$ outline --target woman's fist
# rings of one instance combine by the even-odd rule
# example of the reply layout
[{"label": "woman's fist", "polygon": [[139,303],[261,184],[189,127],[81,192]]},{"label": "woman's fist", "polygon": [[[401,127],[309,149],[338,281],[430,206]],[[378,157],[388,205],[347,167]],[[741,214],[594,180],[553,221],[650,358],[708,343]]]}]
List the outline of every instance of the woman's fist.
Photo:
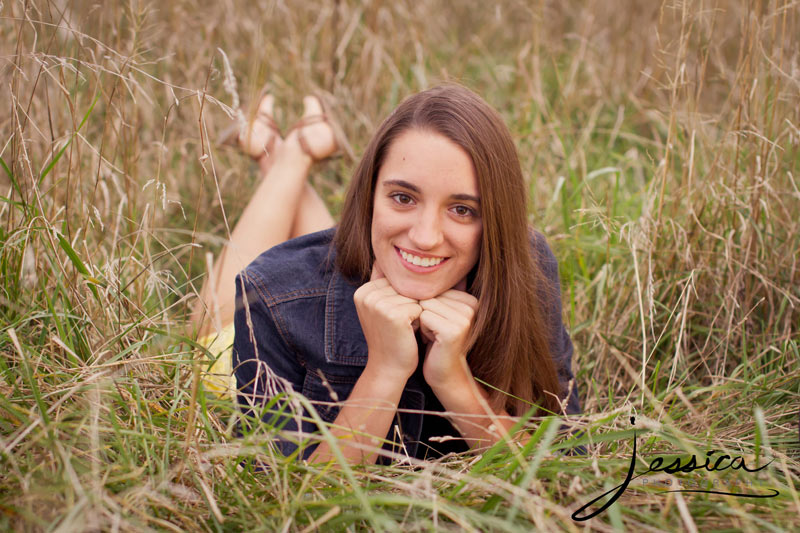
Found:
[{"label": "woman's fist", "polygon": [[423,335],[433,341],[428,347],[423,366],[423,374],[426,381],[432,388],[461,385],[472,377],[466,362],[469,338],[478,307],[478,299],[465,292],[452,289],[434,298],[420,301],[422,311],[419,316],[420,326]]},{"label": "woman's fist", "polygon": [[418,364],[418,348],[412,324],[421,316],[422,308],[417,301],[398,294],[378,269],[374,267],[370,281],[358,288],[353,296],[360,323],[368,346],[368,366],[382,375],[391,375],[406,381],[415,370]]}]

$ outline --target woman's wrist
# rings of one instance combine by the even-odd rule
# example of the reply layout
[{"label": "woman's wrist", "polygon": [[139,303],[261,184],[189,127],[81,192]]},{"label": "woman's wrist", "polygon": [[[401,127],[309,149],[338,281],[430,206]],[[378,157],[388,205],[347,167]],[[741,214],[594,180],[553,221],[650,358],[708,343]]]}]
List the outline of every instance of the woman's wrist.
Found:
[{"label": "woman's wrist", "polygon": [[475,388],[479,386],[471,376],[467,379],[453,379],[429,385],[436,396],[445,409],[456,413],[463,412],[474,412],[476,407],[480,401],[476,395],[480,392]]},{"label": "woman's wrist", "polygon": [[474,379],[467,365],[462,365],[457,369],[443,374],[439,372],[434,374],[430,371],[426,372],[427,368],[423,366],[423,376],[426,382],[439,397],[439,391],[446,393],[464,389],[466,387],[470,387]]},{"label": "woman's wrist", "polygon": [[[371,363],[368,361],[359,379],[367,379],[372,383],[379,387],[384,387],[388,391],[399,389],[404,389],[407,381],[413,373],[413,369],[409,370],[391,368],[381,363]],[[376,358],[370,358],[370,360],[379,360]]]}]

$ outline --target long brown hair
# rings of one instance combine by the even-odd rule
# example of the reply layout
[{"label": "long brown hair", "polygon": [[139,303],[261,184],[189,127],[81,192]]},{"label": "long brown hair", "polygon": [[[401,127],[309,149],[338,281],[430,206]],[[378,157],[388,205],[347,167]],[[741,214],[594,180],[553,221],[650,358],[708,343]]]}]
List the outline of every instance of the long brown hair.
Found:
[{"label": "long brown hair", "polygon": [[494,409],[504,407],[517,416],[524,414],[533,402],[549,411],[558,412],[558,401],[553,395],[561,396],[556,370],[549,350],[543,311],[538,303],[545,280],[532,255],[526,219],[527,195],[518,156],[509,131],[499,114],[480,97],[462,86],[449,84],[424,91],[407,98],[385,119],[368,145],[353,177],[334,239],[337,253],[336,265],[345,276],[361,282],[368,281],[374,259],[371,243],[371,231],[374,191],[377,175],[392,142],[409,129],[422,129],[443,135],[466,151],[471,157],[478,180],[483,228],[480,259],[468,277],[470,284],[468,289],[480,302],[472,332],[468,361],[472,374],[507,394],[490,389],[490,403]]}]

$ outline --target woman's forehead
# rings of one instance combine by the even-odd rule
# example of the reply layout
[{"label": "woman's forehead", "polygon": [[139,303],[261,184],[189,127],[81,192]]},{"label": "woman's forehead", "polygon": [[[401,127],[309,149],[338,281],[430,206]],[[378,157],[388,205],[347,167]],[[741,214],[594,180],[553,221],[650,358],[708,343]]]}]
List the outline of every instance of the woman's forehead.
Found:
[{"label": "woman's forehead", "polygon": [[464,199],[478,200],[480,196],[478,182],[470,156],[465,150],[443,135],[425,130],[409,130],[397,138],[390,146],[378,174],[377,187],[382,188],[387,186],[402,187],[418,193],[438,193],[450,196],[456,195]]}]

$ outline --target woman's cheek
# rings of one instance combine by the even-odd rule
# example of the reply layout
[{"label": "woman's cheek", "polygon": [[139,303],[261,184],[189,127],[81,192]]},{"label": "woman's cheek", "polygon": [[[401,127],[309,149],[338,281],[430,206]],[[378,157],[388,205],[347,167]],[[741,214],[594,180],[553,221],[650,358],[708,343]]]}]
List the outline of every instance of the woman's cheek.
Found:
[{"label": "woman's cheek", "polygon": [[470,235],[465,237],[462,247],[462,249],[467,250],[466,254],[469,259],[465,262],[468,264],[467,273],[479,262],[480,254],[482,231],[482,226],[479,225],[477,229],[473,229]]}]

